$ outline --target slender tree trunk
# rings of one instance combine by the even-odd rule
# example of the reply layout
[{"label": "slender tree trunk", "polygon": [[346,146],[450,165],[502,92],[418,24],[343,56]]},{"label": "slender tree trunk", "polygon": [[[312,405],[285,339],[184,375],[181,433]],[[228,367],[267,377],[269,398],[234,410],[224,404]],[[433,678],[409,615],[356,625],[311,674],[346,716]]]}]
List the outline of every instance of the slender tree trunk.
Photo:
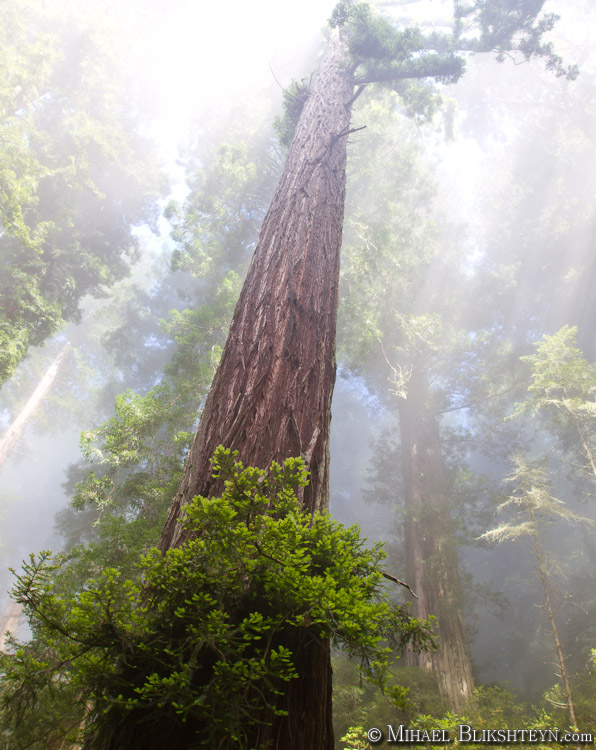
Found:
[{"label": "slender tree trunk", "polygon": [[7,644],[7,636],[9,632],[13,634],[17,631],[21,623],[23,612],[23,606],[17,602],[10,601],[5,608],[4,611],[0,617],[0,652],[5,652]]},{"label": "slender tree trunk", "polygon": [[[29,421],[36,411],[51,388],[53,384],[70,345],[67,341],[49,367],[26,404],[12,423],[0,441],[0,469],[16,444],[21,437]],[[0,652],[4,651],[6,646],[6,636],[9,631],[14,633],[21,623],[23,612],[22,605],[13,602],[8,604],[0,619]]]},{"label": "slender tree trunk", "polygon": [[400,425],[405,493],[405,539],[407,580],[419,598],[414,604],[416,615],[423,618],[433,615],[438,619],[439,647],[437,651],[409,655],[410,662],[436,673],[440,692],[452,711],[461,712],[469,701],[474,687],[467,628],[463,612],[463,598],[447,481],[442,456],[439,428],[436,418],[430,413],[427,405],[428,389],[425,374],[420,370],[415,370],[410,380],[407,397],[400,405]]},{"label": "slender tree trunk", "polygon": [[49,391],[57,375],[69,347],[69,343],[65,343],[58,355],[49,367],[36,388],[29,400],[9,427],[7,431],[0,441],[0,468],[22,435],[29,421]]},{"label": "slender tree trunk", "polygon": [[[221,489],[211,476],[210,460],[218,444],[236,450],[244,464],[265,467],[291,456],[303,455],[312,474],[300,500],[311,511],[328,508],[328,485],[330,406],[335,377],[335,340],[340,250],[344,207],[346,152],[353,82],[345,61],[345,45],[337,29],[332,35],[314,87],[304,107],[281,179],[260,231],[258,243],[236,309],[226,343],[185,468],[184,477],[162,532],[160,547],[163,551],[183,543],[187,537],[179,522],[187,502],[198,494],[209,496]],[[289,633],[289,642],[293,648],[300,678],[291,682],[279,704],[289,715],[271,717],[273,727],[261,730],[254,746],[302,750],[331,750],[333,744],[331,717],[331,673],[328,643],[311,636],[304,643]]]},{"label": "slender tree trunk", "polygon": [[548,580],[547,566],[543,549],[537,533],[533,533],[532,537],[537,567],[543,589],[543,593],[545,602],[545,608],[552,634],[560,670],[560,676],[562,680],[566,696],[569,714],[572,727],[577,728],[577,721],[566,663],[555,619],[554,612],[551,602]]}]

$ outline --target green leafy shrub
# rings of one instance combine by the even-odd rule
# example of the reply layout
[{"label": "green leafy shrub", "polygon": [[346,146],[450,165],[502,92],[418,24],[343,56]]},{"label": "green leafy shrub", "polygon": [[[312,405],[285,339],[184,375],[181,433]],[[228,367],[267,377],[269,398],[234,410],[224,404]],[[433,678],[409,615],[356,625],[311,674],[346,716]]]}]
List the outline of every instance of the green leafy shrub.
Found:
[{"label": "green leafy shrub", "polygon": [[243,466],[229,450],[218,448],[213,461],[214,474],[226,481],[220,498],[195,497],[188,505],[184,524],[192,531],[191,541],[164,554],[154,549],[140,563],[138,576],[127,580],[117,569],[109,568],[74,593],[65,593],[59,577],[69,573],[52,566],[50,553],[30,557],[12,593],[25,607],[35,636],[29,644],[13,644],[15,652],[1,657],[0,668],[4,674],[0,707],[1,728],[8,737],[27,734],[28,747],[50,747],[40,717],[71,700],[72,710],[46,722],[58,736],[68,730],[93,741],[91,747],[156,747],[156,740],[178,747],[248,747],[247,731],[271,712],[279,714],[276,699],[297,676],[291,644],[325,638],[361,662],[364,673],[384,688],[391,647],[426,647],[433,641],[428,628],[389,600],[381,568],[385,555],[380,544],[368,548],[357,526],[346,528],[324,513],[311,514],[301,509],[294,491],[308,482],[302,459],[287,459],[282,467],[274,463],[268,471]]},{"label": "green leafy shrub", "polygon": [[[391,680],[387,676],[381,687],[370,681],[363,681],[358,664],[338,654],[333,661],[334,681],[333,706],[335,736],[339,738],[350,735],[357,726],[366,727],[383,727],[390,723],[397,725],[401,723],[409,725],[420,717],[442,717],[445,713],[446,709],[440,695],[435,673],[416,667],[393,664],[390,669]],[[393,687],[386,687],[390,681]],[[365,737],[362,732],[359,737]]]}]

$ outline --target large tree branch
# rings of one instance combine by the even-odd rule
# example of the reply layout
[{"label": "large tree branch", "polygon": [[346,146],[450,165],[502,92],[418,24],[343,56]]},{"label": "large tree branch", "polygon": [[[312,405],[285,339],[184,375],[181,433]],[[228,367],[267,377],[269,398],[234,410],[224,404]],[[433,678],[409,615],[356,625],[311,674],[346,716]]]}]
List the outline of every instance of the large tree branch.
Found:
[{"label": "large tree branch", "polygon": [[363,74],[355,77],[355,84],[360,85],[375,83],[390,82],[409,79],[433,78],[453,82],[457,81],[464,71],[464,58],[453,56],[445,56],[434,53],[430,53],[410,60],[406,63],[397,63],[376,67],[370,67]]}]

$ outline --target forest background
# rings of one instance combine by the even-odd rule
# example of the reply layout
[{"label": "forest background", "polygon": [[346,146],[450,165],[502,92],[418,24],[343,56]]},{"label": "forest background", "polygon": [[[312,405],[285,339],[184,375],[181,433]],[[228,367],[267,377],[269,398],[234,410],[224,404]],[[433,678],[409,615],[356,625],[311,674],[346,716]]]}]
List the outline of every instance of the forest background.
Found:
[{"label": "forest background", "polygon": [[[417,575],[407,551],[413,535],[404,426],[412,419],[437,425],[443,466],[437,497],[455,554],[460,590],[448,597],[464,615],[482,720],[567,725],[567,697],[543,595],[550,592],[555,631],[576,696],[578,726],[594,729],[595,685],[592,677],[594,544],[593,516],[594,325],[594,106],[591,7],[575,2],[545,7],[563,16],[551,34],[559,54],[582,69],[576,82],[553,76],[539,61],[519,66],[487,56],[470,59],[466,75],[456,86],[427,86],[359,98],[350,143],[339,322],[338,378],[333,401],[331,511],[343,523],[359,523],[367,537],[390,544],[390,571],[412,583]],[[130,575],[140,556],[159,536],[163,515],[179,483],[181,463],[212,376],[252,248],[285,154],[272,125],[280,113],[281,87],[296,92],[308,82],[321,50],[319,29],[333,8],[300,11],[304,34],[290,44],[282,33],[296,23],[270,8],[237,15],[239,35],[218,19],[190,19],[181,5],[176,23],[158,6],[119,17],[119,34],[82,4],[78,13],[25,2],[5,4],[4,68],[20,79],[6,81],[3,95],[3,254],[22,248],[21,277],[1,280],[4,312],[25,299],[22,331],[32,321],[34,345],[17,369],[19,336],[5,336],[2,418],[8,428],[56,357],[65,350],[51,390],[2,465],[3,569],[41,548],[69,550],[73,584],[109,564]],[[392,710],[339,661],[335,699],[338,739],[354,724],[382,723]],[[398,715],[411,723],[448,721],[449,699],[423,670],[405,666],[400,679],[411,690]],[[47,274],[48,308],[27,284],[38,261],[40,237],[73,254],[65,276]],[[450,19],[451,3],[420,3],[388,6],[395,19],[430,28]],[[65,47],[38,33],[35,44],[24,48],[17,33],[39,18]],[[85,244],[110,248],[98,265],[76,255]],[[14,145],[27,126],[39,160]],[[250,69],[255,49],[274,41],[277,51],[260,55],[261,69]],[[494,510],[507,501],[520,512],[501,523]],[[155,36],[156,21],[174,25],[169,42]],[[497,526],[503,545],[489,546],[479,538]],[[173,162],[177,142],[185,142],[177,167]],[[204,73],[217,60],[218,77]]]}]

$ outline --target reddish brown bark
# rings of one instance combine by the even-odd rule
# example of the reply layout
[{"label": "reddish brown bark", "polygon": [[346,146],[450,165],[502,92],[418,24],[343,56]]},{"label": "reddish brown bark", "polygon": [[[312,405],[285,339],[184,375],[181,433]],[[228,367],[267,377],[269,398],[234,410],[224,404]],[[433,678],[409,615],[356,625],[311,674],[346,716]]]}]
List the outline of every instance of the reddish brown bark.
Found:
[{"label": "reddish brown bark", "polygon": [[255,733],[250,746],[263,750],[271,748],[282,750],[289,748],[304,750],[331,750],[335,747],[333,735],[332,716],[332,672],[330,666],[330,645],[328,639],[320,639],[317,635],[306,630],[296,630],[287,634],[284,645],[292,650],[294,657],[294,665],[300,677],[286,685],[277,707],[289,712],[287,716],[262,717],[272,722],[262,724]]},{"label": "reddish brown bark", "polygon": [[297,126],[287,162],[262,228],[257,245],[235,312],[227,340],[186,465],[183,481],[165,524],[160,545],[163,551],[185,540],[178,520],[184,505],[196,494],[209,495],[215,490],[209,463],[218,445],[238,450],[243,463],[266,468],[272,462],[299,455],[305,456],[311,473],[310,485],[304,491],[303,504],[312,511],[328,506],[328,457],[330,407],[335,375],[335,339],[339,265],[345,190],[346,147],[350,116],[349,100],[354,86],[344,64],[344,46],[337,32],[332,36],[316,82]]},{"label": "reddish brown bark", "polygon": [[[183,479],[163,530],[160,547],[163,551],[184,543],[187,535],[179,522],[187,502],[196,495],[211,496],[221,489],[211,476],[210,460],[219,444],[238,451],[243,463],[265,468],[288,457],[302,455],[310,472],[310,483],[300,499],[311,512],[328,508],[328,484],[330,409],[335,376],[335,340],[340,250],[344,207],[346,152],[353,82],[345,60],[345,45],[338,30],[333,33],[318,75],[297,126],[288,159],[270,207],[262,225],[257,246],[235,312],[227,340],[186,465]],[[299,678],[291,682],[279,705],[288,715],[263,717],[273,723],[256,732],[251,747],[328,750],[334,747],[331,714],[331,673],[329,644],[308,633],[288,632],[287,645],[292,650]]]},{"label": "reddish brown bark", "polygon": [[439,428],[436,418],[428,409],[428,390],[424,373],[414,370],[408,389],[408,393],[400,408],[400,422],[406,507],[405,528],[406,568],[408,582],[419,597],[414,606],[415,614],[423,619],[433,614],[438,620],[439,649],[435,652],[409,653],[409,661],[436,673],[440,692],[451,710],[461,713],[469,702],[474,687],[467,628],[463,612],[463,597],[459,570],[457,546],[452,520],[448,484],[442,456]]}]

